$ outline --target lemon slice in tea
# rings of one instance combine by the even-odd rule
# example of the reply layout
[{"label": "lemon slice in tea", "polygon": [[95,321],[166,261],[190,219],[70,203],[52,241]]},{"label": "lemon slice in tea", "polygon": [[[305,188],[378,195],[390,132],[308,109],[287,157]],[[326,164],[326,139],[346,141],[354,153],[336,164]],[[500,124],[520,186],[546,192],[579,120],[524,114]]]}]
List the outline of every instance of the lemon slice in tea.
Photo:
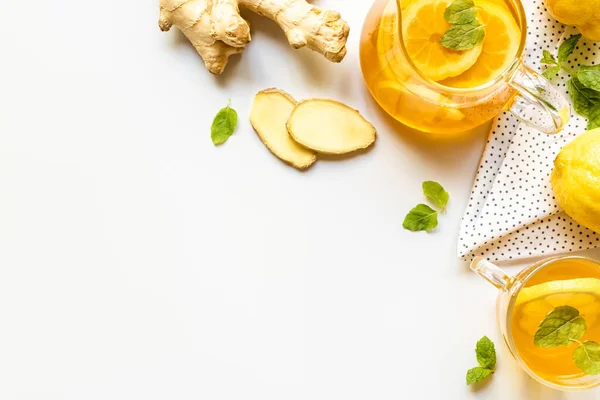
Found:
[{"label": "lemon slice in tea", "polygon": [[415,66],[427,77],[435,81],[439,81],[462,74],[474,65],[482,52],[483,45],[482,43],[471,49],[463,51],[454,51],[443,46],[440,42],[441,38],[451,26],[444,17],[444,12],[451,1],[441,0],[413,0],[402,13],[402,21],[403,39],[407,53]]},{"label": "lemon slice in tea", "polygon": [[458,109],[443,105],[451,102],[443,95],[416,82],[411,81],[411,70],[406,61],[401,49],[398,34],[397,11],[395,2],[390,1],[383,13],[379,28],[377,42],[377,51],[379,62],[382,67],[381,73],[383,77],[374,88],[379,96],[387,99],[389,104],[395,104],[394,112],[398,113],[402,110],[419,106],[421,118],[428,121],[443,120],[461,121],[465,115]]},{"label": "lemon slice in tea", "polygon": [[585,319],[588,325],[592,325],[595,321],[597,317],[596,310],[600,304],[600,279],[594,278],[578,278],[576,279],[552,281],[525,288],[521,290],[515,303],[515,310],[520,309],[519,322],[520,327],[527,332],[534,335],[545,316],[555,308],[561,306],[567,305],[576,308]]},{"label": "lemon slice in tea", "polygon": [[481,54],[473,66],[458,76],[439,82],[447,86],[461,88],[477,87],[496,78],[509,68],[514,61],[521,41],[521,31],[511,11],[505,6],[485,0],[476,0],[475,4],[478,9],[478,19],[486,28],[486,34]]}]

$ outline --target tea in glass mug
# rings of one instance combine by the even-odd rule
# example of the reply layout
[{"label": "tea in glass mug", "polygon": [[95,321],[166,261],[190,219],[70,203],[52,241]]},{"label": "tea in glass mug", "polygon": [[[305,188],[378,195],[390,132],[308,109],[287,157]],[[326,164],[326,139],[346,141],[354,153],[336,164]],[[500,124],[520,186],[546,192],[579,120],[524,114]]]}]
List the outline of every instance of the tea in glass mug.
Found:
[{"label": "tea in glass mug", "polygon": [[567,256],[543,260],[526,268],[512,278],[490,262],[477,257],[470,266],[473,270],[500,290],[497,302],[498,325],[509,350],[522,368],[533,378],[549,387],[565,391],[588,389],[600,385],[600,264],[592,259],[581,257]]},{"label": "tea in glass mug", "polygon": [[[519,0],[474,0],[473,14],[476,19],[469,24],[455,24],[448,21],[447,9],[453,0],[376,0],[366,19],[361,39],[361,65],[365,81],[372,95],[384,110],[403,124],[424,132],[450,134],[463,132],[478,126],[505,110],[509,110],[520,120],[546,133],[558,133],[568,121],[570,110],[567,100],[544,78],[523,65],[527,25],[525,12]],[[457,41],[444,43],[451,28],[461,30],[475,29],[485,36],[477,44],[461,42],[459,35],[454,35]],[[465,22],[455,18],[450,21]]]}]

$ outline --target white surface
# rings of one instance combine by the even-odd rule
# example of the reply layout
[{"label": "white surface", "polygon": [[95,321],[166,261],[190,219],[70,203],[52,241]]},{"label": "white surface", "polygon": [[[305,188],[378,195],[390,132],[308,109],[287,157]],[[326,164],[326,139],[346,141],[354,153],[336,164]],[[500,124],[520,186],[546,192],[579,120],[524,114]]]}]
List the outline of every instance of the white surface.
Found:
[{"label": "white surface", "polygon": [[[455,144],[425,143],[385,117],[365,92],[358,65],[357,49],[361,24],[369,5],[366,1],[320,1],[322,5],[340,9],[353,28],[348,56],[342,65],[332,65],[308,51],[293,52],[273,24],[253,16],[254,42],[218,81],[208,74],[192,48],[175,31],[164,35],[157,27],[157,6],[152,2],[126,1],[27,0],[0,3],[0,49],[0,322],[0,398],[8,400],[253,399],[594,399],[600,392],[566,395],[543,388],[519,371],[500,341],[494,317],[495,292],[455,258],[456,236],[483,143],[483,134]],[[286,89],[298,97],[329,96],[359,108],[380,130],[377,146],[367,154],[341,161],[320,161],[308,173],[299,173],[271,156],[250,128],[247,117],[254,92],[273,85]],[[421,200],[420,183],[428,178],[443,182],[453,198],[435,234],[413,234],[400,228],[405,212]],[[476,393],[464,385],[464,372],[475,363],[474,344],[485,333],[494,339],[499,350],[498,370],[489,385]],[[207,133],[212,118],[229,97],[241,116],[239,130],[224,147],[214,148]]]}]

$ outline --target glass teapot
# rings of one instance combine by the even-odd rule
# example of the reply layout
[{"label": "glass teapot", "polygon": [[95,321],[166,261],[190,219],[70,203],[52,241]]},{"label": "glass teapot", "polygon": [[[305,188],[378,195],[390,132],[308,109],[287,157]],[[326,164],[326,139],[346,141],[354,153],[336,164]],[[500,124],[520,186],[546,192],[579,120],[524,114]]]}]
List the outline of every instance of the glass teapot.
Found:
[{"label": "glass teapot", "polygon": [[[435,59],[442,33],[452,25],[444,19],[444,11],[452,0],[376,0],[366,19],[361,39],[361,65],[365,81],[372,95],[383,109],[400,122],[419,131],[452,135],[472,129],[491,119],[504,110],[508,110],[523,122],[549,134],[558,133],[567,122],[570,114],[569,104],[562,94],[544,78],[523,64],[527,27],[525,12],[520,0],[475,0],[475,7],[486,31],[483,43],[478,49],[461,52],[444,51],[444,60]],[[460,73],[461,64],[470,63],[469,58],[476,60],[474,64],[458,76],[444,75],[448,65]],[[414,50],[415,43],[425,47]]]}]

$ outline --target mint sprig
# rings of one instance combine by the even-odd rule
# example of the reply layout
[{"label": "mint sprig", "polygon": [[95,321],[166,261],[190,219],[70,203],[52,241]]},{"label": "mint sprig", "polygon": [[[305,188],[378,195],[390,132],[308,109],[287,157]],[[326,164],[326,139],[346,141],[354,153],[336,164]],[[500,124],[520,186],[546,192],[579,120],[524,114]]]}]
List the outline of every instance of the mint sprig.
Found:
[{"label": "mint sprig", "polygon": [[[439,210],[435,210],[426,204],[419,204],[411,210],[406,216],[403,223],[404,228],[411,231],[429,231],[436,228],[438,225],[438,216],[440,212]],[[437,207],[444,210],[449,200],[449,195],[439,183],[432,181],[425,181],[422,185],[424,195]]]},{"label": "mint sprig", "polygon": [[445,33],[440,40],[440,44],[445,47],[452,50],[461,51],[472,49],[481,43],[485,37],[485,31],[484,27],[477,19],[477,12],[473,0],[454,0],[446,9],[444,13],[444,17],[448,23],[453,24]]},{"label": "mint sprig", "polygon": [[567,82],[567,86],[575,111],[580,115],[588,119],[587,131],[588,130],[600,127],[600,65],[594,65],[590,66],[584,65],[577,70],[568,65],[568,59],[575,50],[582,36],[581,34],[571,36],[562,42],[558,50],[558,59],[548,51],[544,49],[540,62],[549,66],[542,74],[549,80],[554,79],[561,70],[571,76],[571,79]]},{"label": "mint sprig", "polygon": [[546,316],[539,326],[534,338],[534,344],[539,347],[547,349],[552,348],[569,346],[574,343],[580,345],[573,351],[573,360],[576,366],[588,375],[600,375],[600,346],[597,342],[591,341],[580,342],[580,339],[584,336],[587,329],[587,323],[576,308],[566,305],[557,307]]},{"label": "mint sprig", "polygon": [[496,361],[496,355],[494,343],[486,336],[484,336],[477,342],[476,349],[476,355],[479,366],[468,370],[466,376],[466,383],[469,385],[482,381],[489,376],[495,371]]}]

